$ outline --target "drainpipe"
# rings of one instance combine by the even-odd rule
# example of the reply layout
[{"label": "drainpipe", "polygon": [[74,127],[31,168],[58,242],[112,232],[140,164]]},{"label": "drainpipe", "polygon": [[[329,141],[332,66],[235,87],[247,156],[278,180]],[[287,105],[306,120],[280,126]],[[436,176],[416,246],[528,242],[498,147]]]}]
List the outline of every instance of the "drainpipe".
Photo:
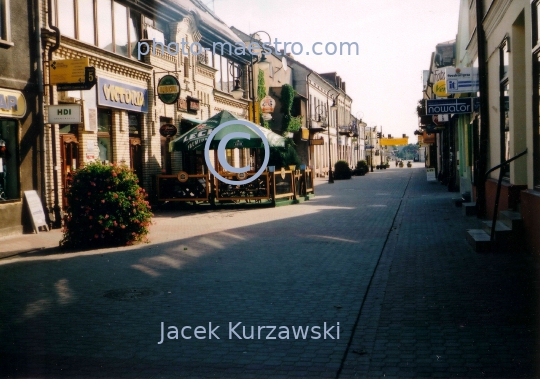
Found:
[{"label": "drainpipe", "polygon": [[40,190],[42,202],[46,201],[46,193],[45,152],[45,148],[44,129],[45,131],[43,107],[44,101],[43,71],[42,66],[43,64],[41,42],[41,27],[40,16],[42,8],[42,2],[38,0],[35,0],[33,8],[35,13],[34,15],[35,41],[35,50],[37,65],[36,73],[38,85],[38,98],[39,110],[37,113],[41,115],[37,119],[39,130],[40,167]]},{"label": "drainpipe", "polygon": [[[56,126],[51,124],[52,153],[53,175],[54,208],[53,206],[54,218],[53,226],[57,228],[61,226],[61,211],[59,203],[58,171],[57,146]],[[56,34],[55,44],[48,50],[48,61],[45,63],[49,64],[52,60],[53,53],[61,46],[61,36],[59,28],[53,25],[53,19],[51,10],[52,8],[52,1],[48,0],[48,27],[53,30]],[[54,106],[53,88],[52,84],[48,83],[49,87],[49,104]]]},{"label": "drainpipe", "polygon": [[476,194],[477,213],[479,218],[485,217],[486,211],[486,202],[485,173],[487,170],[487,156],[489,145],[489,113],[488,90],[487,63],[486,59],[485,32],[483,26],[483,19],[484,13],[483,0],[476,0],[476,19],[477,27],[476,27],[478,51],[479,71],[480,113],[480,137],[479,156],[475,158],[477,161],[477,167],[475,175],[478,179],[477,183]]}]

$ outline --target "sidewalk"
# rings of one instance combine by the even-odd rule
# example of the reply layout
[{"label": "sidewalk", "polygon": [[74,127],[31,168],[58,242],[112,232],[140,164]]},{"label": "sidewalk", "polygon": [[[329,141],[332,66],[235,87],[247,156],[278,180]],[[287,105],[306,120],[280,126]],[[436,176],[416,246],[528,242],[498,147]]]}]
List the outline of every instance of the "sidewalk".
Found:
[{"label": "sidewalk", "polygon": [[[44,231],[37,234],[26,234],[3,237],[0,237],[0,259],[16,256],[24,257],[56,253],[62,251],[58,249],[62,236],[60,229],[53,229],[48,232]],[[157,242],[152,234],[157,234],[161,235],[160,241],[163,239],[163,232],[158,230],[163,223],[163,217],[157,217],[154,220],[156,224],[152,227],[150,237],[151,243]],[[390,170],[399,170],[404,171],[411,168],[397,168],[392,165],[388,170],[375,170],[367,174],[359,180],[369,180],[373,174],[380,174]],[[319,186],[328,184],[328,179],[315,177],[315,195]],[[425,163],[413,162],[413,168],[423,168]],[[171,212],[158,212],[158,216],[167,214],[171,214]],[[245,210],[238,210],[239,212]],[[170,217],[177,217],[177,215]]]}]

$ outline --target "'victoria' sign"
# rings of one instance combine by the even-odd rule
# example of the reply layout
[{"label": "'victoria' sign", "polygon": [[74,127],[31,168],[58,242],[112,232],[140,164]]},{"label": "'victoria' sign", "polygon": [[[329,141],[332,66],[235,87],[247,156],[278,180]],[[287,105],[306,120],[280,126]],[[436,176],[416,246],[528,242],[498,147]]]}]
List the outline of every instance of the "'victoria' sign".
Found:
[{"label": "'victoria' sign", "polygon": [[426,100],[427,115],[452,114],[468,114],[473,113],[472,98],[460,98],[456,99],[440,99]]}]

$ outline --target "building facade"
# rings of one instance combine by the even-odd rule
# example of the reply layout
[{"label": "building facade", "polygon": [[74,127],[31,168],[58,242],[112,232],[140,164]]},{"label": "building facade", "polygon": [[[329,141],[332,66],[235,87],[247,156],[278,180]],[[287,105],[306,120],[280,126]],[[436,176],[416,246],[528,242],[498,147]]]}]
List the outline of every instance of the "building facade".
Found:
[{"label": "building facade", "polygon": [[24,191],[35,190],[39,196],[44,195],[43,160],[42,150],[43,128],[40,105],[43,87],[41,82],[39,38],[39,17],[37,3],[3,0],[0,4],[0,205],[0,237],[32,230],[31,218],[24,201]]}]

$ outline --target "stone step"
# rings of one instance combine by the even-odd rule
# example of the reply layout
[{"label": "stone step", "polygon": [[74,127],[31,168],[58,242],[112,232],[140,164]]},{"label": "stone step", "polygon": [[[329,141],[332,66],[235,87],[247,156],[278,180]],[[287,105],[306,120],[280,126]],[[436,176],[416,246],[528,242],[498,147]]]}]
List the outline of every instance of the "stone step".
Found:
[{"label": "stone step", "polygon": [[471,229],[467,231],[467,240],[474,250],[476,252],[490,252],[490,235],[481,229]]},{"label": "stone step", "polygon": [[500,221],[513,230],[522,230],[523,226],[523,220],[520,212],[510,211],[506,210],[508,211],[502,211],[499,213],[499,217]]},{"label": "stone step", "polygon": [[[512,234],[512,229],[501,221],[497,221],[496,223],[495,232],[497,237],[501,236],[506,235]],[[491,234],[491,228],[493,223],[492,220],[486,220],[482,221],[483,225],[482,226],[483,230],[489,235]]]},{"label": "stone step", "polygon": [[470,202],[468,203],[462,203],[462,210],[464,215],[469,216],[473,216],[477,214],[476,203],[474,202]]},{"label": "stone step", "polygon": [[456,208],[457,207],[462,207],[463,201],[463,199],[461,198],[452,198],[452,201]]}]

